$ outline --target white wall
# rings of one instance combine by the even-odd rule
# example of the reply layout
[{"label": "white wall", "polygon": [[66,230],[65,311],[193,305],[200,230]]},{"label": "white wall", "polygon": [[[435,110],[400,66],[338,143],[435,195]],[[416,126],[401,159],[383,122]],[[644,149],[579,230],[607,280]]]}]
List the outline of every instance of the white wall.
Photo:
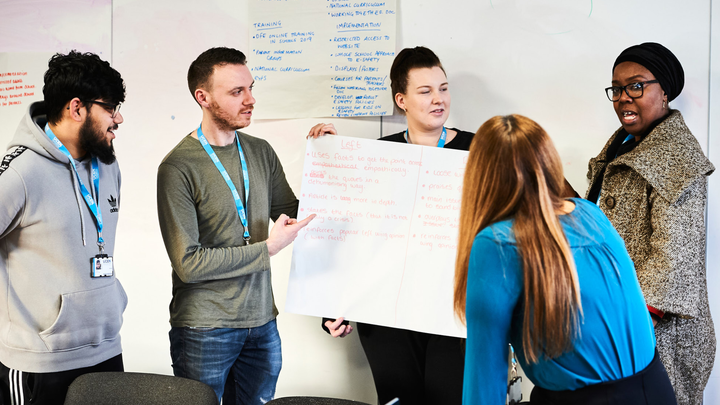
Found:
[{"label": "white wall", "polygon": [[[720,182],[720,27],[720,2],[714,1],[712,5],[712,25],[710,55],[710,96],[708,146],[708,157],[715,165],[716,171],[709,179],[709,193],[707,226],[708,230],[707,251],[707,276],[711,311],[715,324],[716,338],[720,339]],[[705,392],[705,404],[710,405],[720,405],[720,355],[716,352],[713,371]]]},{"label": "white wall", "polygon": [[[609,85],[613,60],[626,46],[647,41],[661,42],[675,52],[686,69],[686,88],[672,106],[682,111],[689,126],[716,165],[720,165],[720,106],[720,84],[710,80],[709,65],[712,48],[714,74],[720,69],[720,37],[716,26],[711,39],[710,0],[676,1],[507,0],[463,1],[398,0],[398,49],[424,44],[437,52],[446,67],[453,97],[450,125],[474,132],[483,121],[497,114],[520,113],[538,121],[553,137],[563,158],[568,178],[580,194],[585,194],[587,160],[596,154],[619,124],[602,90]],[[123,194],[116,250],[117,272],[130,297],[122,332],[127,370],[170,373],[168,306],[171,294],[170,267],[159,232],[155,204],[155,177],[158,163],[175,144],[198,125],[202,114],[187,90],[185,76],[190,62],[206,48],[222,45],[248,49],[247,0],[166,0],[44,1],[0,0],[0,51],[65,51],[74,48],[102,53],[124,77],[128,92],[122,111],[124,118],[115,143],[123,175]],[[290,260],[290,248],[272,259],[275,298],[281,313],[278,319],[284,352],[284,366],[278,386],[278,396],[303,395],[333,396],[374,403],[374,391],[370,372],[355,333],[344,340],[330,338],[319,328],[319,319],[283,313]],[[246,131],[268,140],[279,154],[291,186],[299,194],[305,135],[311,125],[324,119],[256,121]],[[714,175],[710,185],[708,278],[711,297],[720,293],[720,257],[717,250],[720,227],[720,176]],[[372,138],[404,129],[404,118],[394,117],[332,120],[342,135]],[[707,391],[709,403],[720,404],[720,375],[716,370]],[[0,146],[8,143],[11,134],[0,132]],[[712,299],[714,314],[720,313],[720,299]],[[95,18],[76,18],[91,9]],[[719,18],[720,5],[711,12]],[[352,286],[340,286],[332,295]]]}]

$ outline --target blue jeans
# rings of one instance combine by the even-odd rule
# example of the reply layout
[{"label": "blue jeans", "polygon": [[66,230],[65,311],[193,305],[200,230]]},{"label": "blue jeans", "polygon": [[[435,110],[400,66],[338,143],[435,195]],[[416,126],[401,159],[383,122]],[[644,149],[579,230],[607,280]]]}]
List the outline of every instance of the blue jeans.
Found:
[{"label": "blue jeans", "polygon": [[223,399],[223,405],[249,405],[264,404],[274,398],[275,390],[282,363],[281,343],[275,319],[262,326],[254,328],[207,328],[173,327],[169,333],[174,375],[203,382],[213,388],[219,400]]}]

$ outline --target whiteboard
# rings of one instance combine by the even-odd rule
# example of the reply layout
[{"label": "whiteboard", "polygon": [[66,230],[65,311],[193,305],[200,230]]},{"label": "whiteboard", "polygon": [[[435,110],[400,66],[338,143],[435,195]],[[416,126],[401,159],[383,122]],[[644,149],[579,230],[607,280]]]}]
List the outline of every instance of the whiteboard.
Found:
[{"label": "whiteboard", "polygon": [[[493,116],[518,113],[537,121],[551,136],[563,159],[567,178],[580,194],[584,196],[588,160],[599,152],[610,135],[621,125],[604,93],[604,88],[610,85],[613,62],[622,50],[634,44],[650,41],[662,43],[674,52],[684,66],[687,83],[683,92],[670,106],[682,110],[686,123],[707,150],[709,34],[709,1],[671,2],[563,0],[488,0],[484,1],[400,2],[400,47],[423,45],[435,50],[445,66],[453,99],[449,124],[474,133],[484,121]],[[394,118],[391,125],[384,125],[388,134],[405,128],[402,119]],[[422,28],[430,18],[442,23],[442,29],[432,30]]]},{"label": "whiteboard", "polygon": [[[720,79],[720,27],[720,3],[714,1],[712,11],[712,16],[711,53],[709,127],[708,136],[709,150],[708,157],[715,165],[716,171],[709,179],[709,193],[707,223],[708,234],[707,247],[707,276],[709,293],[710,309],[714,319],[716,338],[720,336],[720,248],[720,195],[720,145]],[[720,405],[720,357],[716,354],[713,370],[705,392],[705,403],[709,405]]]},{"label": "whiteboard", "polygon": [[[676,1],[564,0],[397,0],[397,50],[422,44],[434,50],[445,64],[453,100],[448,125],[474,132],[486,119],[499,114],[519,113],[534,119],[550,133],[563,159],[567,177],[580,194],[585,194],[587,161],[598,153],[611,133],[620,125],[602,90],[609,85],[613,61],[625,47],[647,41],[661,42],[676,54],[685,68],[686,86],[681,96],[670,105],[682,111],[688,125],[716,165],[720,166],[720,124],[709,115],[710,100],[720,100],[720,88],[714,83],[710,94],[710,49],[714,56],[713,78],[720,65],[720,35],[715,27],[711,45],[711,3],[715,26],[719,20],[720,2],[707,0]],[[159,162],[176,143],[198,125],[202,114],[188,91],[185,77],[189,63],[210,46],[228,46],[248,50],[247,0],[163,0],[45,1],[0,0],[0,52],[88,50],[98,52],[122,73],[127,85],[127,101],[121,111],[125,119],[117,133],[116,148],[123,175],[123,197],[116,248],[117,272],[130,297],[122,332],[126,370],[170,373],[168,307],[171,294],[170,265],[163,247],[155,210],[155,175]],[[343,340],[330,338],[320,329],[318,318],[281,313],[278,322],[283,343],[284,363],[278,386],[277,396],[305,394],[346,398],[374,403],[373,380],[355,333]],[[317,119],[255,121],[246,132],[268,140],[277,152],[292,188],[299,193],[305,146],[304,136]],[[333,120],[341,135],[374,139],[406,128],[402,116]],[[709,282],[711,297],[720,293],[720,258],[717,254],[720,202],[720,173],[711,177]],[[274,291],[278,308],[283,308],[291,257],[289,247],[272,259]],[[720,392],[717,367],[708,388],[707,400],[719,404]],[[12,134],[0,133],[0,145],[7,145]],[[717,299],[712,301],[714,314],[720,313]],[[712,116],[720,117],[716,106]],[[342,288],[328,293],[342,294]],[[709,137],[708,124],[714,129]]]}]

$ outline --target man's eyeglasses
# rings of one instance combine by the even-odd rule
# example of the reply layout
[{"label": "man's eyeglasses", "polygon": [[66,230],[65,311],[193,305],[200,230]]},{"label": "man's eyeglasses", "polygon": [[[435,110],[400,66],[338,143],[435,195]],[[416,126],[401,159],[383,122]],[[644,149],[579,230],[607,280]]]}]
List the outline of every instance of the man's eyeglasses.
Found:
[{"label": "man's eyeglasses", "polygon": [[122,104],[123,103],[113,104],[107,103],[99,101],[93,100],[89,101],[86,101],[86,103],[91,103],[99,105],[103,107],[111,113],[111,118],[115,118],[117,115],[119,111]]},{"label": "man's eyeglasses", "polygon": [[608,99],[613,102],[618,101],[621,97],[623,89],[629,97],[633,99],[638,98],[643,96],[644,90],[644,85],[654,83],[659,83],[659,80],[650,80],[641,82],[631,83],[625,86],[615,86],[609,87],[605,89]]}]

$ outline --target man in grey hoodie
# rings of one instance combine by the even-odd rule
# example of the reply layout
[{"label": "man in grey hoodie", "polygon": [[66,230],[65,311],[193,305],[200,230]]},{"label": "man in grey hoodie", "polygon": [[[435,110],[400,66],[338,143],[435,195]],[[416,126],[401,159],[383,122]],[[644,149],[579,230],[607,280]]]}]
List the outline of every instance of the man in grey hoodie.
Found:
[{"label": "man in grey hoodie", "polygon": [[69,384],[78,376],[90,372],[123,370],[119,332],[128,298],[114,272],[112,259],[120,198],[120,175],[112,144],[114,132],[124,120],[118,109],[125,96],[125,87],[120,74],[95,54],[72,52],[66,55],[57,54],[51,58],[44,80],[44,101],[32,104],[18,127],[7,154],[0,163],[0,303],[0,389],[0,404],[63,404]]}]

